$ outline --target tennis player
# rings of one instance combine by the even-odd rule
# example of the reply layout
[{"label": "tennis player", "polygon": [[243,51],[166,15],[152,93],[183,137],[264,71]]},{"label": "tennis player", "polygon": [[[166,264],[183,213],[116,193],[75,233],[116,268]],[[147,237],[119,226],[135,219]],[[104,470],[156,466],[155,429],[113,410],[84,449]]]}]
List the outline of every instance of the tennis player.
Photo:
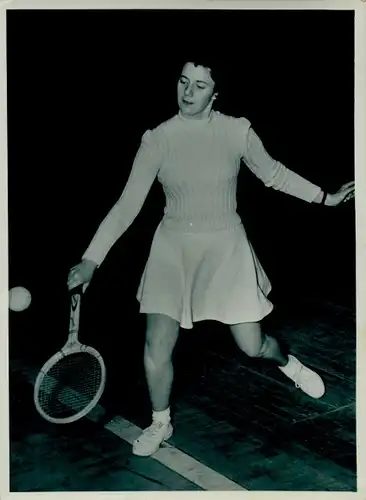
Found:
[{"label": "tennis player", "polygon": [[334,207],[354,197],[354,182],[346,183],[334,194],[327,193],[271,157],[247,119],[228,116],[216,110],[214,104],[220,93],[220,80],[214,71],[214,65],[202,59],[189,59],[184,65],[177,83],[177,99],[179,109],[175,115],[155,128],[144,133],[126,185],[120,197],[102,222],[79,264],[69,270],[68,285],[70,289],[82,283],[88,283],[113,245],[127,230],[138,214],[155,179],[161,183],[166,199],[165,212],[156,230],[137,294],[140,305],[140,312],[146,314],[147,321],[144,364],[152,407],[152,423],[133,444],[133,454],[147,457],[157,451],[162,442],[170,437],[173,431],[170,415],[170,397],[173,379],[172,353],[177,340],[180,328],[191,329],[196,321],[215,320],[228,326],[239,348],[251,357],[270,360],[303,391],[312,398],[321,398],[325,392],[325,386],[320,376],[293,355],[282,352],[276,339],[262,332],[260,321],[272,311],[274,305],[268,300],[271,284],[254,251],[237,210],[236,191],[238,173],[242,162],[267,186],[308,202]]}]

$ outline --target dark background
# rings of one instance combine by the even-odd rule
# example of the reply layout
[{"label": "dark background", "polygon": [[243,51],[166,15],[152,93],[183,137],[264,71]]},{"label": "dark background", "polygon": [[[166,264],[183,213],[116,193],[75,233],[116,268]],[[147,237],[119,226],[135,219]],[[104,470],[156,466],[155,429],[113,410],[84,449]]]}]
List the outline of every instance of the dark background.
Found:
[{"label": "dark background", "polygon": [[[11,313],[11,321],[26,324],[30,335],[51,333],[57,345],[65,338],[68,302],[66,280],[69,267],[78,262],[102,219],[122,192],[143,132],[176,114],[175,90],[177,65],[187,49],[213,54],[225,64],[225,87],[221,93],[219,109],[225,113],[249,118],[271,156],[330,192],[354,178],[354,16],[352,11],[27,11],[7,11],[8,130],[10,287],[22,284],[31,290],[34,299],[31,308],[23,314]],[[239,211],[255,249],[273,285],[272,300],[279,306],[314,299],[355,307],[355,230],[353,202],[337,208],[315,206],[264,187],[244,166],[239,176],[238,191]],[[155,185],[136,221],[109,253],[88,291],[88,321],[98,336],[127,330],[135,335],[142,321],[135,295],[154,231],[163,213],[164,199],[159,185]],[[25,342],[24,336],[16,340],[14,328],[13,343]],[[47,350],[54,348],[48,340]]]}]

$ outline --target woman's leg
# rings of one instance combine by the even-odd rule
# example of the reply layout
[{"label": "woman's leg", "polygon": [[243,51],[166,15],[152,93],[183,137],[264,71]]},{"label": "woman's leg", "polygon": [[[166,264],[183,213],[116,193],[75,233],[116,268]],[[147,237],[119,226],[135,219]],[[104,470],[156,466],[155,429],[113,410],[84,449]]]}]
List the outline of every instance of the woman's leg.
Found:
[{"label": "woman's leg", "polygon": [[144,352],[144,361],[145,371],[152,407],[152,424],[142,432],[139,438],[134,441],[133,446],[133,454],[141,456],[148,456],[156,452],[163,441],[169,438],[173,432],[173,428],[170,422],[170,411],[169,402],[173,380],[173,371],[172,354],[178,338],[179,332],[179,323],[166,315],[158,314],[148,314],[145,345]]},{"label": "woman's leg", "polygon": [[267,359],[275,361],[280,366],[285,366],[288,362],[288,358],[281,351],[278,343],[276,339],[262,333],[261,327],[259,322],[249,322],[247,323],[243,323],[231,325],[230,328],[234,338],[239,348],[249,356]]},{"label": "woman's leg", "polygon": [[300,388],[307,394],[314,398],[319,398],[323,396],[325,391],[325,386],[320,376],[312,370],[304,365],[293,355],[285,356],[281,351],[278,342],[273,337],[263,334],[259,322],[249,322],[232,325],[230,327],[232,333],[237,344],[241,350],[251,357],[261,358],[271,360],[275,362],[283,373],[295,382],[296,387]]},{"label": "woman's leg", "polygon": [[145,372],[153,410],[157,412],[165,410],[169,407],[169,401],[173,379],[173,373],[172,354],[179,335],[179,323],[166,315],[160,314],[148,314],[145,345],[144,352],[144,360]]}]

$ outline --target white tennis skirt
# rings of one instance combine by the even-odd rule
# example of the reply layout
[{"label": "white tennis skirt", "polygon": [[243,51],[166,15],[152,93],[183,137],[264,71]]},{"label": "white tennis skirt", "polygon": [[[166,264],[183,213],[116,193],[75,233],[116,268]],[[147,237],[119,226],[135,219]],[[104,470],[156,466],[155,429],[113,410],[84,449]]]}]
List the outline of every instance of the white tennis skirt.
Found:
[{"label": "white tennis skirt", "polygon": [[274,305],[266,298],[271,290],[271,284],[252,248],[242,223],[233,228],[212,232],[195,234],[178,232],[165,227],[161,222],[155,233],[148,258],[137,293],[141,313],[157,313],[164,314],[178,321],[183,329],[192,329],[194,322],[205,320],[215,320],[227,324],[235,324],[245,322],[255,322],[260,320],[272,311]]}]

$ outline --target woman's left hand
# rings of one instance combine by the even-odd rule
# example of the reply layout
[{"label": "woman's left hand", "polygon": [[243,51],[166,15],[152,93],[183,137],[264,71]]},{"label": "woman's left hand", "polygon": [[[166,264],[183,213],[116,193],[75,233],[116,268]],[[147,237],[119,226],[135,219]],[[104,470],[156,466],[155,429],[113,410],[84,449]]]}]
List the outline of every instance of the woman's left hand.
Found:
[{"label": "woman's left hand", "polygon": [[331,206],[337,206],[342,203],[344,203],[354,198],[355,194],[355,184],[353,180],[351,182],[344,184],[336,193],[332,194],[328,194],[324,205]]}]

